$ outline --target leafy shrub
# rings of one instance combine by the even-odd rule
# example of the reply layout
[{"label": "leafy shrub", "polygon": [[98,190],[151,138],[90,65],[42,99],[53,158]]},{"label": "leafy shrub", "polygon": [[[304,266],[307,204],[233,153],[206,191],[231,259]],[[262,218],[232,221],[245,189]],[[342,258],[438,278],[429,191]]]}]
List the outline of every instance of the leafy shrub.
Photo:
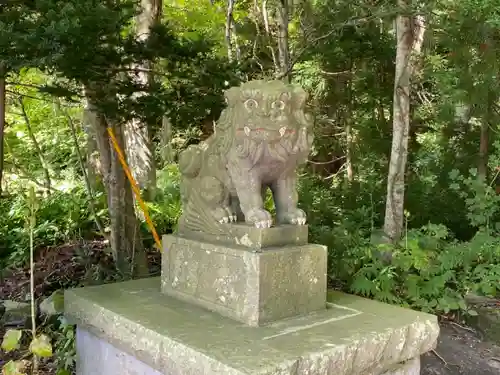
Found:
[{"label": "leafy shrub", "polygon": [[[393,303],[429,312],[446,313],[455,310],[467,310],[464,297],[467,293],[473,292],[493,297],[500,289],[500,239],[480,230],[470,242],[446,241],[449,231],[442,225],[429,225],[417,230],[409,231],[406,237],[396,246],[383,245],[368,245],[359,249],[361,265],[350,281],[350,291],[386,302]],[[377,258],[377,250],[391,250],[393,260],[388,264]]]},{"label": "leafy shrub", "polygon": [[[369,187],[361,184],[335,187],[318,178],[310,177],[302,178],[300,186],[300,204],[308,213],[310,241],[327,245],[329,252],[329,282],[340,289],[387,302],[434,313],[445,313],[460,310],[473,314],[466,306],[464,296],[471,292],[491,296],[497,294],[500,289],[500,241],[493,231],[498,213],[498,197],[490,186],[479,180],[472,170],[469,177],[463,177],[455,171],[450,177],[456,205],[464,204],[465,224],[476,230],[476,234],[467,242],[457,240],[455,233],[443,225],[428,224],[416,229],[407,229],[404,238],[395,246],[380,241],[381,232],[378,228],[381,223],[383,200],[374,197],[378,192],[370,196]],[[406,218],[407,228],[414,218],[407,213]],[[381,253],[391,253],[391,260],[381,257]]]},{"label": "leafy shrub", "polygon": [[[159,234],[172,233],[176,228],[177,222],[182,212],[180,190],[180,173],[176,164],[170,164],[158,172],[157,185],[157,193],[153,202],[148,202],[148,207],[153,222]],[[153,241],[152,236],[144,225],[143,229],[148,231],[144,235],[148,241]]]},{"label": "leafy shrub", "polygon": [[[96,229],[94,219],[89,209],[88,195],[83,187],[78,186],[70,190],[63,192],[59,191],[53,192],[50,196],[40,199],[38,208],[34,233],[34,242],[35,248],[43,246],[50,246],[62,243],[76,236],[84,236]],[[0,258],[12,265],[25,262],[28,256],[29,244],[29,235],[25,225],[28,207],[24,195],[20,194],[0,200],[0,209],[3,213],[0,217]],[[97,214],[102,220],[107,214],[104,204],[104,196],[99,195],[97,205],[98,210]]]}]

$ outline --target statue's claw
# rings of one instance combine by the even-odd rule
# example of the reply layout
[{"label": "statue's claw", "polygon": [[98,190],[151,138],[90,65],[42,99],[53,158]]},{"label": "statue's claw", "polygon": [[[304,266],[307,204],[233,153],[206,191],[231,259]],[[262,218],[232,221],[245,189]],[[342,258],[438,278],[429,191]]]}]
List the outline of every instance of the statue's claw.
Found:
[{"label": "statue's claw", "polygon": [[306,215],[304,211],[300,209],[296,208],[298,209],[291,210],[281,215],[278,214],[278,220],[279,222],[284,224],[301,225],[305,225],[306,223]]},{"label": "statue's claw", "polygon": [[272,224],[272,222],[271,220],[267,220],[267,221],[256,222],[255,224],[256,228],[270,228]]},{"label": "statue's claw", "polygon": [[259,228],[267,228],[271,227],[272,223],[272,218],[270,213],[264,209],[254,209],[245,214],[245,218],[247,223],[252,224],[256,227]]}]

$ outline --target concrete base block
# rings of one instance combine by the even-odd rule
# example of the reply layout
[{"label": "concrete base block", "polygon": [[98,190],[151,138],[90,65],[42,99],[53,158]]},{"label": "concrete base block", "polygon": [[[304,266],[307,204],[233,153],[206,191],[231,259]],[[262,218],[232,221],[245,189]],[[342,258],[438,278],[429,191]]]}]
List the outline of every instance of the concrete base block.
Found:
[{"label": "concrete base block", "polygon": [[[163,293],[209,309],[252,326],[260,326],[282,319],[307,314],[313,311],[326,309],[327,261],[327,250],[323,245],[310,244],[268,248],[260,251],[252,251],[247,248],[242,248],[168,235],[163,237],[164,252],[162,258],[162,279],[161,284]],[[284,230],[290,227],[279,228],[255,229],[253,236],[254,240],[259,238],[261,245],[265,245]],[[277,231],[266,233],[272,229]]]},{"label": "concrete base block", "polygon": [[94,335],[85,329],[77,328],[76,342],[77,350],[77,362],[76,375],[162,375],[164,374],[152,368],[131,355],[115,347],[106,341]]},{"label": "concrete base block", "polygon": [[162,294],[159,287],[159,277],[71,290],[65,294],[66,317],[78,326],[77,346],[78,360],[78,375],[268,375],[417,375],[419,371],[419,356],[435,347],[439,329],[435,316],[336,292],[329,293],[327,309],[304,316],[273,323],[263,327],[252,327]]},{"label": "concrete base block", "polygon": [[[77,367],[76,375],[94,375],[98,374],[113,375],[171,375],[166,373],[162,373],[156,370],[129,354],[115,347],[104,340],[83,329],[77,329],[77,346],[78,350]],[[396,364],[393,369],[385,372],[381,375],[420,375],[420,357],[418,357],[402,363]],[[328,372],[321,374],[332,375],[337,375],[334,369],[333,372]],[[373,373],[365,373],[359,375],[377,375]],[[308,372],[304,372],[297,375],[308,375]],[[205,373],[208,375],[213,373]],[[204,373],[199,375],[206,375]]]}]

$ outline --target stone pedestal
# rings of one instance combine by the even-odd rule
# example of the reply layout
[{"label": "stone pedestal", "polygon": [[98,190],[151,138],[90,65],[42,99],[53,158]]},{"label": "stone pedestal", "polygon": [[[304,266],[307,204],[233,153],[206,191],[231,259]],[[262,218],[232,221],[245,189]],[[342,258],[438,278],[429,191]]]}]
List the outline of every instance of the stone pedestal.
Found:
[{"label": "stone pedestal", "polygon": [[325,246],[307,244],[307,226],[284,226],[262,229],[229,223],[224,236],[211,236],[201,233],[185,233],[181,236],[163,236],[162,278],[152,278],[66,291],[65,299],[66,316],[77,325],[77,375],[392,375],[419,375],[421,355],[434,347],[439,331],[437,317],[341,293],[326,293],[327,252]]},{"label": "stone pedestal", "polygon": [[[216,240],[205,242],[174,236],[163,236],[164,254],[162,260],[162,275],[161,286],[164,293],[191,303],[199,305],[252,326],[264,325],[277,320],[306,314],[326,308],[326,294],[327,252],[324,246],[312,244],[296,245],[304,235],[304,228],[296,227],[297,231],[286,228],[288,237],[283,236],[283,228],[254,229],[250,236],[240,235],[235,236],[239,243],[243,241],[247,244],[239,247],[237,242]],[[292,245],[277,247],[269,246],[278,242],[292,242]],[[307,239],[307,229],[304,237]]]},{"label": "stone pedestal", "polygon": [[340,293],[329,293],[327,308],[307,315],[274,322],[262,327],[252,327],[203,308],[166,295],[161,292],[159,277],[71,290],[65,294],[66,316],[78,326],[77,339],[78,366],[77,375],[338,375],[419,375],[419,356],[435,347],[439,330],[435,316]]}]

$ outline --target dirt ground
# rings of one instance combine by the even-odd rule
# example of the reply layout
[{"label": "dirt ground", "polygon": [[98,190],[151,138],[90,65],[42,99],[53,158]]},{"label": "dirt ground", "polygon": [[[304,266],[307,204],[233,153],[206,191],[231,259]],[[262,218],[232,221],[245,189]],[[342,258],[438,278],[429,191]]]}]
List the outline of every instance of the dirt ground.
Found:
[{"label": "dirt ground", "polygon": [[[74,287],[84,284],[86,285],[113,281],[113,277],[116,276],[111,255],[105,250],[107,246],[103,241],[81,242],[52,248],[48,248],[38,251],[35,261],[35,297],[38,303],[44,298],[49,296],[56,290]],[[0,300],[11,300],[21,302],[27,302],[30,298],[30,276],[29,269],[25,267],[16,269],[0,270]],[[56,371],[52,358],[40,361],[38,375],[55,375]],[[160,269],[160,253],[153,251],[148,254],[151,274],[158,274]],[[19,360],[27,351],[7,353],[0,350],[0,370],[8,360]],[[0,323],[0,341],[5,332],[8,328],[21,328],[16,326],[5,327]]]},{"label": "dirt ground", "polygon": [[[422,356],[422,370],[421,375],[500,375],[500,347],[484,340],[481,335],[471,328],[450,322],[442,323],[438,345],[435,350]],[[101,282],[112,274],[112,259],[103,251],[105,244],[98,242],[83,244],[82,243],[44,250],[38,253],[35,278],[36,290],[36,298],[48,296],[56,289],[72,287],[82,282],[89,282],[98,278]],[[0,281],[0,300],[11,300],[24,301],[29,291],[29,272],[25,268],[2,273]],[[51,360],[41,363],[39,375],[55,375],[55,370]],[[156,251],[149,254],[152,273],[158,273],[160,257]],[[6,354],[0,351],[0,367],[11,358],[19,358],[19,353]],[[0,326],[0,338],[4,336],[4,328]]]},{"label": "dirt ground", "polygon": [[422,356],[422,368],[421,375],[500,375],[500,346],[494,344],[483,340],[482,335],[471,328],[454,323],[449,322],[441,324],[441,332],[436,349]]}]

